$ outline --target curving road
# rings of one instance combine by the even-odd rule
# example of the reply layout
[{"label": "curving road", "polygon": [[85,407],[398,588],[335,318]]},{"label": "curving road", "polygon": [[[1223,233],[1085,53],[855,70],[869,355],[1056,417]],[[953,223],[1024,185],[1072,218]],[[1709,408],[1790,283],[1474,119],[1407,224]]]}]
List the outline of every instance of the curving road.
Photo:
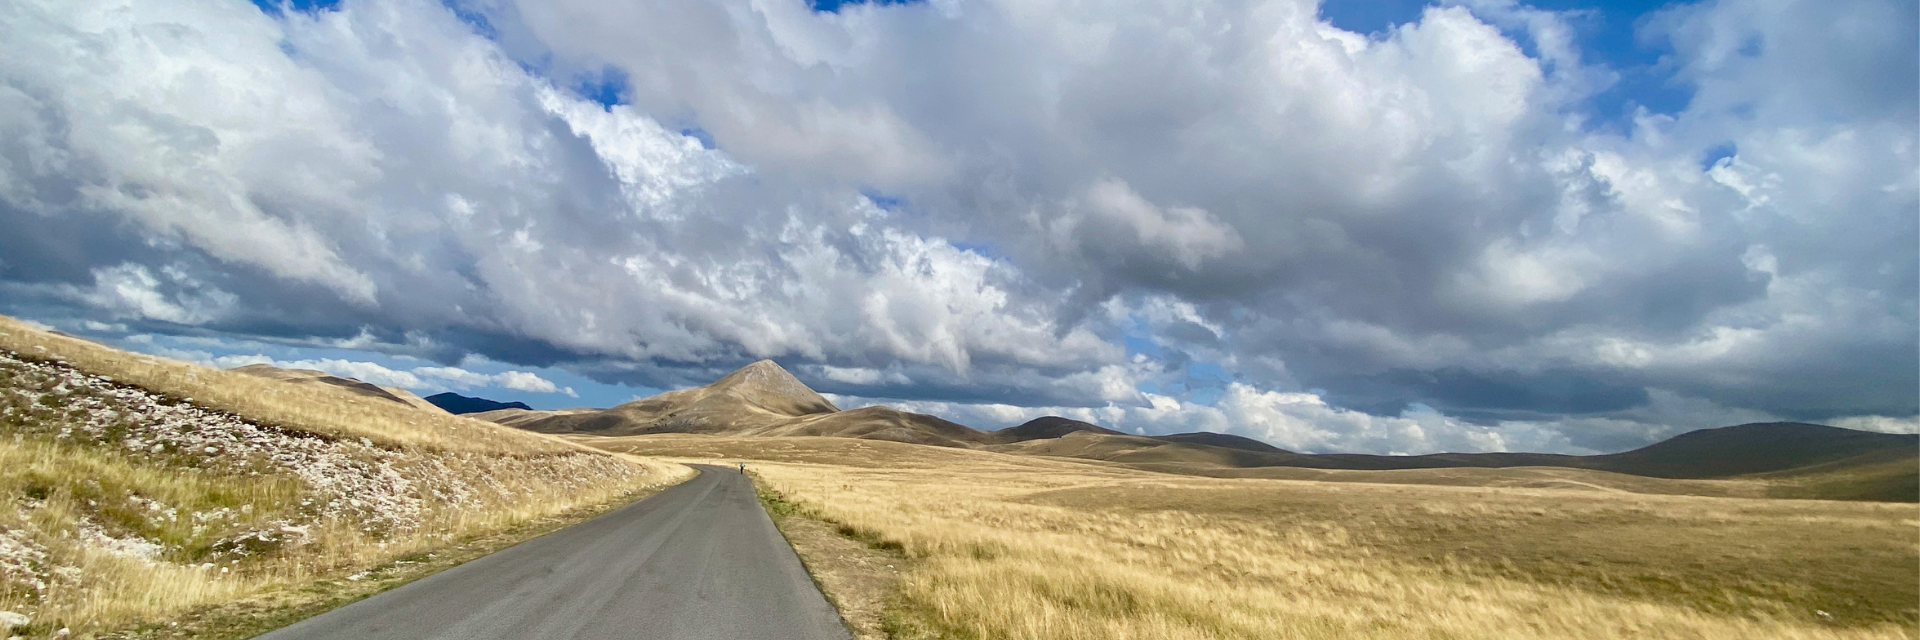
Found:
[{"label": "curving road", "polygon": [[758,502],[751,483],[735,469],[702,465],[700,476],[598,518],[535,539],[262,636],[256,640],[489,640],[644,639],[675,640],[847,640],[851,637]]}]

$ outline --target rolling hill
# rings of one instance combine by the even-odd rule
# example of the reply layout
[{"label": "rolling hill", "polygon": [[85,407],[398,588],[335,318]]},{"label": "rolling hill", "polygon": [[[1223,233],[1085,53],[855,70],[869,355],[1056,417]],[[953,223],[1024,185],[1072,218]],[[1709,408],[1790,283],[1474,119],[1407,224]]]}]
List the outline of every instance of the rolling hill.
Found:
[{"label": "rolling hill", "polygon": [[1590,457],[1592,467],[1654,477],[1681,478],[1719,477],[1784,471],[1841,462],[1859,457],[1901,452],[1912,454],[1920,442],[1920,436],[1869,432],[1813,424],[1782,422],[1778,423],[1758,423],[1688,432],[1656,444],[1626,452]]},{"label": "rolling hill", "polygon": [[[982,431],[932,416],[878,406],[842,411],[771,361],[759,361],[706,386],[674,391],[604,410],[531,411],[510,409],[472,415],[507,425],[548,433],[618,436],[677,433],[725,436],[824,436],[876,440],[1104,462],[1160,472],[1231,477],[1303,477],[1335,472],[1403,472],[1426,470],[1574,469],[1623,476],[1677,480],[1754,479],[1781,497],[1920,501],[1920,436],[1874,433],[1803,423],[1760,423],[1694,431],[1629,452],[1589,456],[1531,453],[1447,453],[1411,456],[1297,453],[1238,435],[1206,432],[1150,436],[1130,434],[1063,417],[1046,416],[997,431]],[[1445,485],[1482,479],[1488,482],[1555,485],[1584,482],[1555,472],[1520,471],[1500,473],[1462,472],[1428,474]],[[1712,484],[1655,485],[1596,475],[1599,484],[1722,495]],[[1396,473],[1370,476],[1419,483],[1421,474]]]},{"label": "rolling hill", "polygon": [[829,436],[955,447],[975,447],[991,439],[981,432],[937,417],[878,406],[842,411],[775,363],[763,360],[746,366],[708,385],[665,393],[603,410],[524,411],[508,410],[471,414],[475,417],[538,432],[614,436],[677,433],[747,436]]},{"label": "rolling hill", "polygon": [[1121,436],[1126,434],[1081,421],[1055,416],[1044,416],[1016,426],[994,431],[991,440],[997,443],[1007,444],[1046,439],[1057,439],[1074,433],[1083,432],[1102,435]]},{"label": "rolling hill", "polygon": [[674,391],[596,411],[481,414],[485,418],[510,420],[519,428],[546,433],[589,433],[605,435],[630,435],[646,433],[722,433],[743,434],[780,425],[807,416],[836,413],[839,409],[776,364],[765,359],[742,368],[706,386]]},{"label": "rolling hill", "polygon": [[360,396],[389,401],[431,412],[443,413],[443,409],[403,388],[378,386],[353,378],[338,376],[320,370],[282,368],[266,364],[256,364],[234,368],[232,371],[265,378],[303,384],[323,384],[335,386]]},{"label": "rolling hill", "polygon": [[1205,445],[1259,452],[1278,453],[1286,453],[1285,450],[1255,439],[1229,434],[1209,432],[1188,433],[1154,436],[1155,439],[1170,442]]},{"label": "rolling hill", "polygon": [[[1773,486],[1771,496],[1920,502],[1920,435],[1873,433],[1805,423],[1758,423],[1694,431],[1632,451],[1592,456],[1528,453],[1450,453],[1410,456],[1294,453],[1258,443],[1249,445],[1214,434],[1146,437],[1078,430],[1050,439],[1035,439],[988,448],[1002,452],[1099,460],[1155,471],[1229,477],[1315,477],[1310,473],[1280,471],[1247,473],[1259,469],[1388,472],[1428,470],[1561,468],[1676,480],[1756,479]],[[1413,478],[1400,474],[1384,477]]]}]

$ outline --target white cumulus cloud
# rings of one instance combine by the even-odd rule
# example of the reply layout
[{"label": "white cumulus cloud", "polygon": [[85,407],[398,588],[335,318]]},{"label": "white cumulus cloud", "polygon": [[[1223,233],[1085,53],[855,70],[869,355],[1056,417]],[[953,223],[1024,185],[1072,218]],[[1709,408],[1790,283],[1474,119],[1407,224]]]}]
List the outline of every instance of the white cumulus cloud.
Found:
[{"label": "white cumulus cloud", "polygon": [[[524,367],[558,366],[637,386],[679,386],[758,358],[779,358],[831,392],[936,403],[982,419],[1015,410],[1118,411],[1139,429],[1232,428],[1289,446],[1383,451],[1608,446],[1665,432],[1666,398],[1703,402],[1719,418],[1907,420],[1920,411],[1920,320],[1914,312],[1920,269],[1920,72],[1911,1],[1697,0],[1638,18],[1640,41],[1666,62],[1632,72],[1667,76],[1687,101],[1667,110],[1596,103],[1622,74],[1585,47],[1578,16],[1505,0],[1447,3],[1371,36],[1326,22],[1316,0],[861,3],[822,13],[797,0],[345,0],[328,9],[268,11],[234,0],[20,0],[0,11],[0,270],[0,305],[123,324],[140,331],[252,335],[305,344],[346,343],[449,363],[477,355]],[[421,384],[567,393],[543,378],[430,366],[401,372]],[[617,77],[620,105],[590,102],[574,86]]]}]

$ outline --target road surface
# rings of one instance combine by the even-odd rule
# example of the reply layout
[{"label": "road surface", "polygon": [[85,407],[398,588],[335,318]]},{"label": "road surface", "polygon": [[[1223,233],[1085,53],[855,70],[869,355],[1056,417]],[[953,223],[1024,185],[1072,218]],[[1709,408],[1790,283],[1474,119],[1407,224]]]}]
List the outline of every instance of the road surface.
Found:
[{"label": "road surface", "polygon": [[264,635],[256,640],[492,640],[644,639],[673,640],[850,640],[848,632],[759,504],[750,481],[733,468],[702,466],[699,476],[614,512],[475,560],[412,583]]}]

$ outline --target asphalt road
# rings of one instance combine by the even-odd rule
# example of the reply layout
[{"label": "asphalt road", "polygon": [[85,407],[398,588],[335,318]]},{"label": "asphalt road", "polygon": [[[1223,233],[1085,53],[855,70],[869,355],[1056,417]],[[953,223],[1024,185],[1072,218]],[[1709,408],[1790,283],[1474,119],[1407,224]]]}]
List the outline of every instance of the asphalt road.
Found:
[{"label": "asphalt road", "polygon": [[535,539],[262,636],[256,640],[484,640],[649,639],[674,640],[850,640],[850,635],[758,502],[751,483],[734,468],[702,467],[700,476],[598,518]]}]

